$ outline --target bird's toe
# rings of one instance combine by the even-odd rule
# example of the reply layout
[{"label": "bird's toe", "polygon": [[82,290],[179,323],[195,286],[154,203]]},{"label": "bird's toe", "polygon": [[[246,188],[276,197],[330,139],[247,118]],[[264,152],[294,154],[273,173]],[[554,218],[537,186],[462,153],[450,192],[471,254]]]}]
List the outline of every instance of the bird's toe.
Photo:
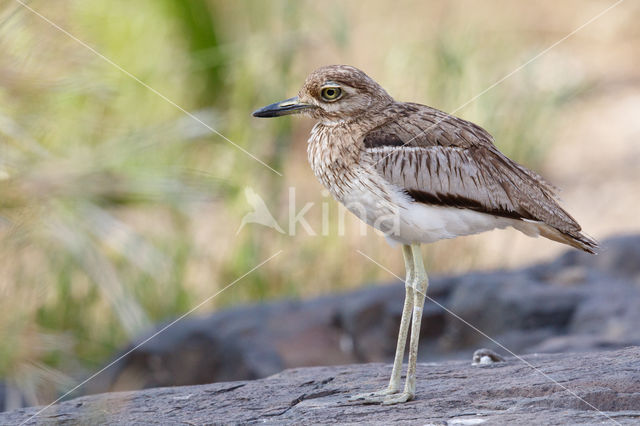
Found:
[{"label": "bird's toe", "polygon": [[392,389],[386,388],[379,391],[363,393],[354,395],[349,398],[348,402],[359,402],[367,404],[377,404],[381,403],[388,397],[397,393],[399,391]]},{"label": "bird's toe", "polygon": [[390,395],[382,399],[381,404],[384,405],[392,405],[407,402],[414,399],[414,394],[409,392],[404,392],[396,394]]}]

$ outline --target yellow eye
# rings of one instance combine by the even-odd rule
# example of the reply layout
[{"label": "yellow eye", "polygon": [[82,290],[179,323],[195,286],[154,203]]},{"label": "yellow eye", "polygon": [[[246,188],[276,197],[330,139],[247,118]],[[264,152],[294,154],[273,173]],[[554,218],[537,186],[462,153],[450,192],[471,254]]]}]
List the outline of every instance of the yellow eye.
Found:
[{"label": "yellow eye", "polygon": [[336,87],[326,87],[321,90],[321,95],[324,100],[329,101],[334,101],[338,99],[339,99],[342,94],[342,90],[340,88]]}]

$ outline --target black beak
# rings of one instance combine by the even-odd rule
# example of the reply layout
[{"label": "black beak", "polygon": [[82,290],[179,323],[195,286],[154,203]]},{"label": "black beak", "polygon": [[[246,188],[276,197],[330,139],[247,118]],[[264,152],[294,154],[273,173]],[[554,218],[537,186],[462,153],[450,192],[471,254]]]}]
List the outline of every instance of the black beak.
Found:
[{"label": "black beak", "polygon": [[283,101],[277,102],[264,107],[253,112],[253,117],[267,118],[293,114],[297,113],[314,106],[312,105],[300,102],[297,96]]}]

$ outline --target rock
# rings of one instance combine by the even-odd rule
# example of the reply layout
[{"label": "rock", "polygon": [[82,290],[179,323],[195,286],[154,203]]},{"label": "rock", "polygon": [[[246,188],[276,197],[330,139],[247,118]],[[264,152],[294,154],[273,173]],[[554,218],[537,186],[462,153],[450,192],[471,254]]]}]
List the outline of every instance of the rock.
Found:
[{"label": "rock", "polygon": [[510,357],[501,362],[480,368],[471,366],[468,361],[420,364],[418,370],[418,394],[416,400],[397,406],[364,405],[347,401],[349,395],[381,388],[386,385],[391,365],[376,364],[290,369],[264,379],[246,381],[166,388],[85,396],[44,409],[36,407],[0,413],[0,424],[192,424],[326,424],[331,423],[468,425],[477,424],[505,425],[526,424],[636,424],[640,418],[640,346],[616,351],[573,354],[529,355],[521,359]]},{"label": "rock", "polygon": [[[458,276],[432,277],[423,314],[421,336],[420,361],[469,360],[475,348],[484,347],[502,354],[607,350],[640,344],[640,236],[624,236],[605,240],[601,254],[594,256],[571,250],[550,262],[512,271],[475,272]],[[383,286],[369,286],[356,291],[303,301],[283,301],[230,309],[204,317],[185,318],[142,345],[135,347],[158,331],[153,330],[123,350],[121,354],[129,353],[82,389],[79,394],[262,378],[288,368],[368,362],[391,362],[394,352],[404,295],[404,284],[398,282]]]},{"label": "rock", "polygon": [[[461,278],[450,299],[447,307],[457,315],[490,336],[498,336],[504,332],[523,331],[551,330],[554,334],[562,333],[566,330],[574,312],[584,296],[579,289],[550,285],[533,280],[527,275],[516,271],[468,275]],[[448,321],[444,331],[443,342],[450,349],[463,348],[479,344],[486,340],[485,336],[461,321]],[[523,351],[522,345],[517,345],[512,350]]]},{"label": "rock", "polygon": [[560,271],[569,267],[580,267],[592,271],[600,271],[604,272],[608,275],[613,276],[627,280],[636,284],[640,284],[640,239],[638,235],[625,235],[608,238],[603,244],[597,255],[593,256],[583,252],[575,250],[568,251],[555,261],[548,265],[548,271]]},{"label": "rock", "polygon": [[0,382],[0,412],[10,409],[18,407],[24,407],[29,405],[26,397],[20,389],[5,382]]}]

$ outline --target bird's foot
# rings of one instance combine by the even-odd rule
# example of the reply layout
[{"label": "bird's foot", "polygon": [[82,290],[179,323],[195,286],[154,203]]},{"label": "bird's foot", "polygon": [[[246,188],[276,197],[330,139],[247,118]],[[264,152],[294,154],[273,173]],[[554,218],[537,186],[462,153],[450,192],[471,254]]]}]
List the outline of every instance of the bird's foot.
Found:
[{"label": "bird's foot", "polygon": [[398,393],[398,390],[387,387],[387,388],[374,392],[370,392],[358,394],[351,396],[348,401],[351,402],[359,402],[367,404],[379,404],[383,402],[387,397],[392,396]]},{"label": "bird's foot", "polygon": [[408,402],[408,401],[413,400],[415,396],[414,393],[409,392],[405,391],[403,392],[389,395],[382,400],[381,403],[383,405],[391,405]]}]

